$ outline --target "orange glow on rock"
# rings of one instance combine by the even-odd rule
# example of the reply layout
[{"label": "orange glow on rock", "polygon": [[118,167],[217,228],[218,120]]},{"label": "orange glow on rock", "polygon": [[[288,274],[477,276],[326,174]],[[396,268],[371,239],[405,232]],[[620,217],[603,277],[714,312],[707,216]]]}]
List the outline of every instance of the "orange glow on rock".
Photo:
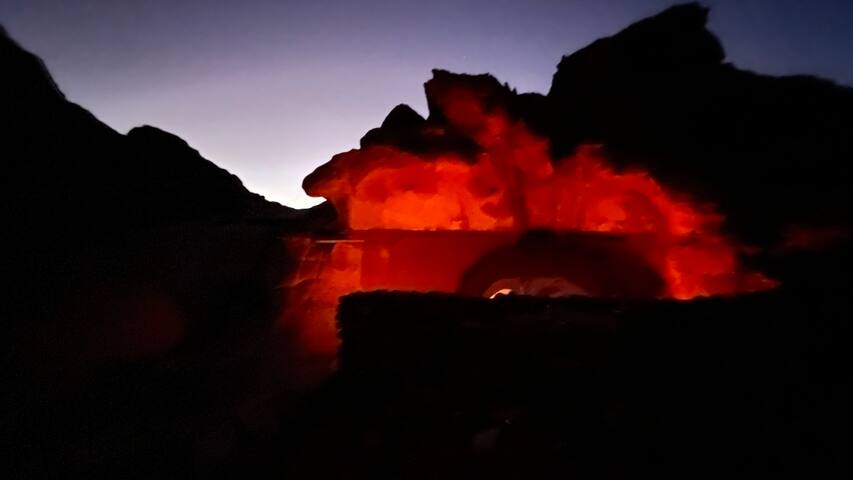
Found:
[{"label": "orange glow on rock", "polygon": [[[745,271],[738,262],[741,247],[719,231],[724,218],[710,205],[704,205],[659,184],[644,170],[617,172],[594,145],[581,146],[572,156],[555,161],[550,157],[548,141],[530,131],[524,123],[512,120],[499,106],[486,106],[479,92],[462,87],[431,92],[447,123],[431,133],[440,136],[449,131],[470,139],[478,148],[476,153],[455,152],[417,153],[388,145],[374,145],[340,154],[305,178],[304,187],[308,195],[324,197],[334,204],[351,239],[358,237],[358,231],[385,231],[384,237],[357,243],[334,245],[316,271],[315,281],[327,286],[314,288],[309,296],[324,299],[329,318],[319,323],[330,322],[339,295],[362,289],[394,289],[455,291],[466,268],[492,249],[512,244],[531,229],[558,232],[597,232],[644,239],[632,242],[629,251],[655,272],[665,286],[656,296],[686,299],[702,296],[740,293],[772,288],[776,283],[757,272]],[[492,232],[494,240],[481,245],[469,240],[457,242],[429,234],[391,255],[396,231],[445,232]],[[400,268],[380,268],[384,248]],[[439,255],[426,263],[412,264],[412,258],[428,258]],[[605,268],[619,270],[618,263],[609,263]],[[442,245],[431,249],[432,241]]]}]

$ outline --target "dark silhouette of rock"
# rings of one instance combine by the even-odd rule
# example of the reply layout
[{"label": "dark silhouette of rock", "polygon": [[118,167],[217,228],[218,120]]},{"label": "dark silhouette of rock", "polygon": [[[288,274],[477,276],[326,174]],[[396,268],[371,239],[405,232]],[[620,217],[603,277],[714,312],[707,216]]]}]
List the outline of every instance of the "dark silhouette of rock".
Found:
[{"label": "dark silhouette of rock", "polygon": [[585,82],[592,75],[602,78],[620,74],[667,70],[676,71],[688,69],[716,67],[725,59],[725,53],[717,37],[706,29],[709,10],[693,2],[673,7],[653,17],[639,21],[613,36],[597,40],[591,44],[562,59],[555,75],[550,94],[559,96],[561,89],[572,88],[575,81]]},{"label": "dark silhouette of rock", "polygon": [[7,464],[7,476],[33,478],[41,475],[151,477],[194,471],[201,466],[215,470],[219,445],[227,451],[258,436],[256,417],[284,408],[290,377],[280,369],[290,367],[291,339],[272,333],[280,306],[279,283],[290,265],[280,236],[295,230],[328,228],[335,218],[326,206],[300,212],[266,200],[246,189],[237,177],[211,163],[178,137],[148,125],[121,135],[63,96],[42,62],[0,31],[0,161],[3,197],[3,229],[7,247],[3,257],[2,303],[3,333],[0,337],[0,425],[4,425],[0,448],[15,459]]},{"label": "dark silhouette of rock", "polygon": [[[376,145],[394,146],[407,151],[428,154],[438,154],[450,152],[474,155],[478,149],[477,145],[464,135],[444,127],[441,121],[436,119],[433,112],[435,106],[431,107],[429,120],[425,120],[416,112],[407,105],[402,104],[397,106],[388,114],[380,127],[368,131],[362,138],[360,142],[361,149]],[[454,74],[443,73],[451,76]]]},{"label": "dark silhouette of rock", "polygon": [[567,154],[580,142],[604,143],[612,160],[623,167],[641,166],[669,185],[718,204],[728,217],[728,228],[745,240],[765,244],[775,241],[789,225],[851,225],[848,186],[853,178],[850,162],[853,146],[850,135],[853,130],[853,89],[809,76],[774,77],[745,71],[723,62],[725,53],[716,37],[706,29],[708,10],[694,3],[677,6],[567,56],[560,62],[547,98],[549,108],[547,126],[556,157]]},{"label": "dark silhouette of rock", "polygon": [[405,146],[410,150],[416,150],[424,147],[428,142],[423,138],[422,131],[425,126],[425,119],[407,105],[399,104],[386,117],[380,126],[367,132],[360,141],[360,147],[364,148],[374,145],[386,145]]}]

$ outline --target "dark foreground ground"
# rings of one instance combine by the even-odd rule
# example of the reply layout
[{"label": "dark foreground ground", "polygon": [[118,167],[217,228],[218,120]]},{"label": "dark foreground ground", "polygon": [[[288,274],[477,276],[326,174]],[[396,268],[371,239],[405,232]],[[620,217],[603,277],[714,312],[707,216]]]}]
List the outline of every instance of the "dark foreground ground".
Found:
[{"label": "dark foreground ground", "polygon": [[281,473],[290,478],[627,478],[667,475],[689,478],[794,473],[810,478],[831,478],[844,471],[849,457],[844,422],[850,407],[848,362],[850,296],[843,275],[851,257],[837,250],[831,262],[822,262],[823,255],[804,255],[795,270],[803,281],[769,293],[685,302],[624,303],[580,298],[559,300],[506,297],[494,300],[466,299],[451,296],[377,292],[347,296],[341,304],[339,318],[343,342],[339,372],[289,417],[282,430],[285,441],[275,446]]},{"label": "dark foreground ground", "polygon": [[[133,309],[125,309],[129,331],[104,330],[116,317],[99,318],[84,304],[87,322],[81,325],[73,307],[56,318],[70,319],[35,329],[17,328],[14,347],[4,356],[3,441],[8,477],[211,478],[527,478],[680,476],[686,478],[795,473],[810,478],[833,478],[847,467],[846,421],[851,403],[849,365],[851,290],[847,276],[853,263],[849,246],[784,258],[784,268],[765,265],[785,286],[769,293],[692,301],[619,302],[586,298],[552,299],[508,297],[491,300],[397,292],[359,293],[343,298],[339,313],[342,343],[338,372],[317,385],[301,381],[306,365],[286,335],[269,335],[277,308],[274,284],[287,262],[274,265],[264,261],[281,243],[268,243],[270,226],[241,226],[220,237],[208,234],[207,251],[149,240],[139,234],[115,255],[94,245],[87,279],[100,278],[108,299],[132,285],[142,317],[153,305],[159,317],[188,322],[183,330],[146,337],[147,328],[135,328]],[[47,260],[42,270],[60,290],[99,304],[105,297],[73,290],[76,277],[63,277],[61,263]],[[176,255],[186,267],[157,271],[156,279],[146,280],[152,267]],[[146,249],[146,262],[128,264],[125,248]],[[60,304],[53,295],[48,304],[22,303],[31,315]],[[192,263],[208,264],[206,279],[189,282],[182,276],[201,270]],[[254,238],[255,249],[235,250],[232,241],[244,246]],[[171,283],[196,286],[185,293]],[[228,262],[210,266],[211,256]],[[121,271],[123,282],[110,282]]]}]

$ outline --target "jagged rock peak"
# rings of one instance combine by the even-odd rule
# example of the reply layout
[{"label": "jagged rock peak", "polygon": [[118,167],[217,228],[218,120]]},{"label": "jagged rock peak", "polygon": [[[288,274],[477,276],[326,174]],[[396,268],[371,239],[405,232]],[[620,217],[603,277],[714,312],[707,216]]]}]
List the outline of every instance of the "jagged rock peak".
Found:
[{"label": "jagged rock peak", "polygon": [[613,75],[620,71],[629,71],[681,69],[708,66],[718,66],[725,58],[725,52],[718,38],[706,28],[709,9],[697,3],[688,3],[674,6],[652,17],[644,19],[629,26],[615,35],[597,40],[588,46],[562,58],[552,84],[551,93],[559,89],[567,77],[592,71],[600,75]]},{"label": "jagged rock peak", "polygon": [[420,125],[425,119],[407,104],[399,104],[392,109],[381,124],[381,128],[400,128]]}]

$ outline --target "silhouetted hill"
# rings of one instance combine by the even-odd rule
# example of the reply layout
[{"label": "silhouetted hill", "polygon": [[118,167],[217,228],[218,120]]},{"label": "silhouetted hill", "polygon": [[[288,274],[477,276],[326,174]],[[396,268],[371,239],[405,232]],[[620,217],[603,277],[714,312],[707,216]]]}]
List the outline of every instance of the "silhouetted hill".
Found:
[{"label": "silhouetted hill", "polygon": [[286,218],[293,210],[268,201],[246,189],[238,178],[205,159],[178,137],[152,127],[137,127],[124,136],[116,132],[79,106],[67,100],[38,58],[22,49],[4,33],[0,31],[0,65],[4,73],[0,79],[0,101],[5,106],[0,113],[0,128],[4,133],[3,149],[6,204],[13,218],[29,228],[111,229],[199,220],[231,220],[261,216]]},{"label": "silhouetted hill", "polygon": [[251,404],[254,412],[278,411],[284,404],[277,395],[288,386],[286,375],[268,373],[290,362],[269,360],[273,356],[288,356],[290,340],[271,334],[280,304],[279,284],[289,264],[280,236],[295,229],[314,228],[333,222],[326,207],[296,212],[248,191],[238,178],[207,160],[180,138],[153,127],[138,127],[123,136],[65,97],[39,58],[24,50],[0,29],[0,177],[2,181],[4,238],[11,241],[2,258],[4,295],[0,305],[1,450],[14,457],[6,474],[15,477],[99,472],[128,477],[172,476],[192,464],[198,442],[215,441],[225,431],[227,443],[256,434],[238,415],[240,405]]}]

